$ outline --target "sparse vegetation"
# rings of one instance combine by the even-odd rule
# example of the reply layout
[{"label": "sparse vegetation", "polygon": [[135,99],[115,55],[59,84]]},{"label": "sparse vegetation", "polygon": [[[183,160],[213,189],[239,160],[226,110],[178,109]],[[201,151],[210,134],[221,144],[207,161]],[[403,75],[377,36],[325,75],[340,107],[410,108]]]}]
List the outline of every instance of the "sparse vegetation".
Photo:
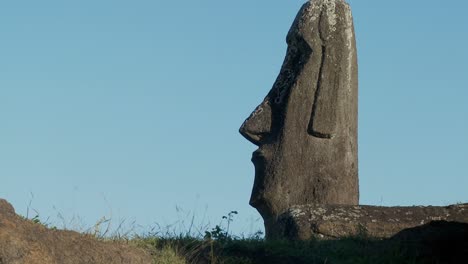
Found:
[{"label": "sparse vegetation", "polygon": [[[150,237],[133,238],[132,242],[153,252],[155,263],[177,263],[196,264],[200,263],[221,264],[299,264],[332,263],[345,264],[376,263],[383,264],[388,263],[411,264],[422,263],[414,252],[407,252],[400,246],[396,244],[392,245],[384,244],[380,241],[367,238],[348,238],[333,240],[287,241],[266,241],[256,238],[232,238],[220,240],[183,237],[164,238]],[[167,262],[177,256],[183,258],[185,262]]]},{"label": "sparse vegetation", "polygon": [[[163,235],[159,233],[150,233],[146,235],[129,235],[105,236],[98,231],[100,226],[104,224],[108,225],[110,220],[100,221],[87,233],[93,235],[98,239],[124,242],[146,250],[152,255],[155,264],[273,264],[376,264],[389,264],[393,263],[404,264],[411,264],[426,263],[419,257],[417,252],[411,251],[401,245],[371,238],[364,230],[357,236],[332,240],[286,241],[288,240],[264,241],[262,232],[258,232],[248,237],[240,237],[232,235],[228,229],[238,211],[232,211],[222,217],[221,223],[205,231],[203,236],[201,231],[199,236],[194,235],[189,232],[179,235],[167,232]],[[47,226],[41,219],[38,214],[29,220]],[[104,228],[104,234],[108,234],[109,226]]]},{"label": "sparse vegetation", "polygon": [[129,241],[150,251],[154,257],[155,263],[174,263],[197,264],[201,263],[218,264],[320,264],[334,263],[339,264],[357,264],[374,263],[384,264],[389,263],[410,264],[423,263],[418,257],[417,252],[410,252],[400,245],[385,243],[383,241],[370,238],[364,231],[359,236],[332,240],[286,241],[264,241],[261,231],[249,237],[236,237],[229,233],[229,226],[237,212],[233,211],[222,217],[224,222],[206,231],[204,237],[195,237],[188,235],[158,237],[153,235],[143,236],[137,236]]}]

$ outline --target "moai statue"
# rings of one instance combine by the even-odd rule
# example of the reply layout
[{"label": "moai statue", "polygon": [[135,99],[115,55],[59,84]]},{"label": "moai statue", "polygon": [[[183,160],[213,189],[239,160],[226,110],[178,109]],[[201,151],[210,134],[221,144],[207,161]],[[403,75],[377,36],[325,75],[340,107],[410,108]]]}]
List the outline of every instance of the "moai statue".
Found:
[{"label": "moai statue", "polygon": [[288,47],[285,59],[278,77],[272,88],[263,101],[244,122],[240,129],[240,133],[251,142],[260,147],[253,153],[252,160],[255,166],[255,177],[250,204],[257,209],[264,219],[267,235],[277,216],[294,205],[313,204],[358,204],[359,195],[358,184],[357,126],[358,98],[357,56],[352,17],[349,5],[343,0],[311,0],[302,6],[286,38]]}]

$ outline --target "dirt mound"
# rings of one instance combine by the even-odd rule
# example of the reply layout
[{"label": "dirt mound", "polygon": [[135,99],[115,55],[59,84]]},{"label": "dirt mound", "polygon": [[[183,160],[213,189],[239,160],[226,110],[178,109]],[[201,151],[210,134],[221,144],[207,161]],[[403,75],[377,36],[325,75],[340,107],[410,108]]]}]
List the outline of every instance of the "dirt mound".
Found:
[{"label": "dirt mound", "polygon": [[73,231],[53,230],[48,229],[44,226],[25,219],[15,214],[14,207],[5,200],[0,199],[0,264],[75,264],[80,263],[92,264],[97,263],[102,264],[106,263],[119,264],[145,264],[153,263],[150,254],[140,249],[125,244],[121,242],[108,242],[100,241],[91,236],[78,233]]}]

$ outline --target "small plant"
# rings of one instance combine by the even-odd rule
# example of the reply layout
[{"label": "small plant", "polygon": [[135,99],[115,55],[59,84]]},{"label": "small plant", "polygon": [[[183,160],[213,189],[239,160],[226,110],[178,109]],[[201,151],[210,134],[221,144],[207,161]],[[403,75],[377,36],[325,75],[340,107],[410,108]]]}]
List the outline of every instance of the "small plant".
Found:
[{"label": "small plant", "polygon": [[223,240],[227,238],[227,235],[225,231],[218,225],[217,225],[210,231],[205,231],[205,239],[212,240],[210,239],[219,240]]},{"label": "small plant", "polygon": [[264,232],[260,230],[256,231],[251,237],[251,240],[255,240],[259,241],[263,239],[264,235]]},{"label": "small plant", "polygon": [[[57,227],[55,226],[51,226],[51,225],[47,223],[47,219],[46,221],[42,221],[40,218],[39,214],[36,214],[33,218],[29,219],[31,221],[36,224],[42,225],[43,226],[49,229],[53,230],[57,230]],[[27,219],[26,217],[25,219]]]},{"label": "small plant", "polygon": [[222,219],[226,219],[227,221],[226,236],[228,236],[229,232],[230,224],[233,220],[234,215],[236,215],[239,213],[236,211],[232,211],[228,213],[228,216],[223,216]]},{"label": "small plant", "polygon": [[32,222],[38,224],[42,224],[38,214],[36,214],[31,220]]},{"label": "small plant", "polygon": [[[222,220],[220,224],[215,226],[211,231],[205,231],[205,237],[204,235],[205,240],[208,240],[210,247],[210,263],[215,264],[213,263],[218,263],[218,257],[215,256],[215,249],[214,245],[215,241],[216,241],[222,244],[225,244],[232,240],[232,238],[229,232],[230,225],[233,220],[234,215],[236,215],[239,213],[236,211],[232,211],[227,214],[227,216],[222,216]],[[226,221],[226,228],[225,231],[222,227],[222,222]]]},{"label": "small plant", "polygon": [[221,223],[220,225],[216,225],[211,231],[205,231],[205,239],[211,240],[212,239],[216,240],[221,241],[231,240],[232,238],[229,232],[230,225],[233,220],[234,215],[236,215],[239,213],[236,211],[232,211],[227,214],[227,216],[222,216],[222,222],[224,219],[227,223],[226,224],[226,228],[225,230],[223,229]]}]

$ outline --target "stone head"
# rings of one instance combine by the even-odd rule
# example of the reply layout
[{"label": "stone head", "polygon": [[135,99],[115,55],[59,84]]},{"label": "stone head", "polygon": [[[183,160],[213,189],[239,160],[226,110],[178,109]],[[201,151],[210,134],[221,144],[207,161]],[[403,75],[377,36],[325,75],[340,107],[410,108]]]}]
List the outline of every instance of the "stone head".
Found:
[{"label": "stone head", "polygon": [[287,47],[286,55],[278,76],[271,90],[242,125],[239,131],[248,140],[259,147],[252,155],[252,161],[255,166],[255,180],[250,200],[250,204],[258,210],[265,220],[275,217],[293,205],[312,203],[358,204],[357,147],[357,58],[352,17],[349,5],[342,0],[316,0],[304,3],[286,37]]}]

